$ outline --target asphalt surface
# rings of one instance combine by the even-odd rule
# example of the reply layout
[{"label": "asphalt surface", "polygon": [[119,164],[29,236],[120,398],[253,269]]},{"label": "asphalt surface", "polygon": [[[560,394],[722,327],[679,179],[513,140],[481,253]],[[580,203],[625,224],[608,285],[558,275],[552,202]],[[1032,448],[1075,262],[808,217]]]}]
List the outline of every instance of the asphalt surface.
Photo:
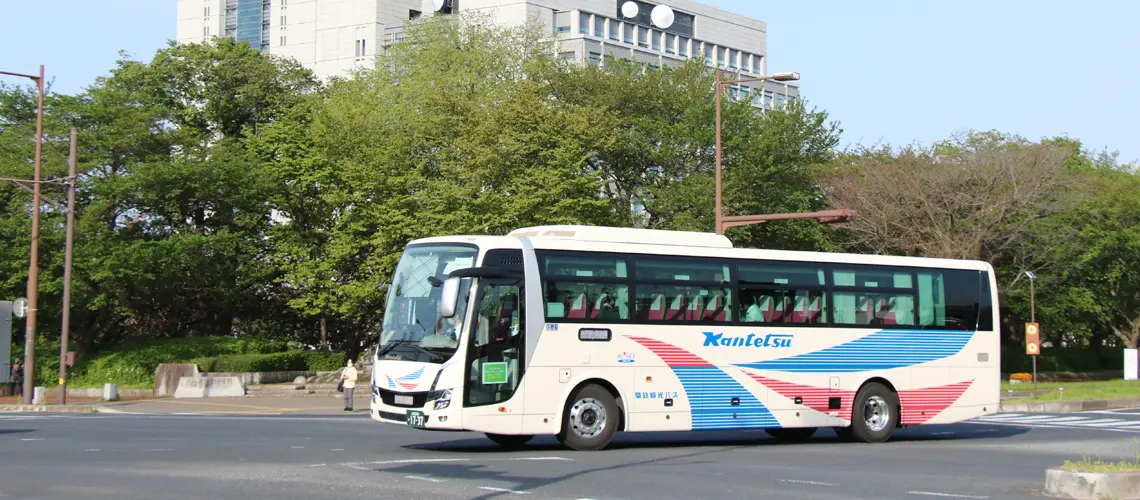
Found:
[{"label": "asphalt surface", "polygon": [[745,498],[827,499],[1041,498],[1045,469],[1087,455],[1109,460],[1133,457],[1140,434],[1140,410],[1055,415],[999,414],[986,421],[939,426],[922,426],[900,431],[892,442],[872,445],[838,442],[831,431],[823,430],[805,444],[777,444],[761,432],[728,432],[619,434],[611,448],[600,452],[574,452],[561,449],[553,438],[537,438],[521,452],[505,452],[475,433],[433,433],[373,422],[363,415],[310,416],[304,415],[261,416],[86,414],[0,414],[0,498],[237,499],[515,498],[519,497],[581,499]]}]

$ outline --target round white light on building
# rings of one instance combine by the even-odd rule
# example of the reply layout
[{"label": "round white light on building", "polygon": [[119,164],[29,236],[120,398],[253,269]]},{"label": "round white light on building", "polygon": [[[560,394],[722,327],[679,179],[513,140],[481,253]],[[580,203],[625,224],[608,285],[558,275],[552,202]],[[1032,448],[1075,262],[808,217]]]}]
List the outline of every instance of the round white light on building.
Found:
[{"label": "round white light on building", "polygon": [[627,1],[622,4],[621,11],[622,15],[627,18],[632,18],[637,16],[639,11],[639,7],[635,2],[631,1]]},{"label": "round white light on building", "polygon": [[431,17],[437,9],[434,4],[437,0],[421,0],[421,14],[425,17]]},{"label": "round white light on building", "polygon": [[445,4],[445,0],[432,0],[431,3],[434,11],[438,11],[443,8]]},{"label": "round white light on building", "polygon": [[669,28],[673,23],[675,19],[674,11],[670,7],[663,5],[658,5],[652,9],[651,14],[652,23],[656,26],[662,29]]}]

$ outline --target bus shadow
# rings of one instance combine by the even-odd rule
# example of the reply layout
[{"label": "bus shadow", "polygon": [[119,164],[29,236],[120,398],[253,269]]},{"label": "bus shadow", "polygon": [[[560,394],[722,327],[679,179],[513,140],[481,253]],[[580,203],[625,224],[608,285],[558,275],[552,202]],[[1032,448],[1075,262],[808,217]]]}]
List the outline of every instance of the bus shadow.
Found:
[{"label": "bus shadow", "polygon": [[[843,441],[831,429],[821,429],[809,440],[795,443],[781,442],[770,437],[763,431],[752,430],[733,432],[720,431],[619,433],[605,450],[672,448],[778,446],[813,446],[860,445]],[[1005,426],[991,426],[968,424],[925,425],[924,426],[896,431],[890,441],[884,444],[899,442],[973,441],[1011,438],[1029,432],[1031,427]],[[484,453],[500,453],[507,451],[483,436],[466,439],[404,445],[404,448],[424,451],[479,454]],[[549,436],[539,436],[518,451],[562,451],[566,450],[557,440]]]}]

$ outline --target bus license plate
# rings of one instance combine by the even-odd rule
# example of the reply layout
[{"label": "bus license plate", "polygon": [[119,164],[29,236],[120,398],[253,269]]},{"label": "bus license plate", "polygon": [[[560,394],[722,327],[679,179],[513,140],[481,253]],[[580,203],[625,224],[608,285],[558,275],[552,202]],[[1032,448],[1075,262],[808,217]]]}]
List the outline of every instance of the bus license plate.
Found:
[{"label": "bus license plate", "polygon": [[406,417],[407,425],[412,426],[410,427],[424,428],[425,424],[426,418],[423,412],[417,411],[408,411]]},{"label": "bus license plate", "polygon": [[409,406],[414,404],[414,400],[412,396],[408,396],[396,395],[394,399],[395,404],[400,405],[405,405]]}]

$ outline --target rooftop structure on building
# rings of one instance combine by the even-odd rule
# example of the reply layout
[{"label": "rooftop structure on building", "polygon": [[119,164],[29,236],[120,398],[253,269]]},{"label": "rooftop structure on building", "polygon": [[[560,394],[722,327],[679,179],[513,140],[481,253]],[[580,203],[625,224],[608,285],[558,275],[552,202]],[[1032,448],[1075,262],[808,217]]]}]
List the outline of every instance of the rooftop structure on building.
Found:
[{"label": "rooftop structure on building", "polygon": [[[626,58],[645,63],[649,69],[701,58],[708,65],[745,78],[767,74],[766,22],[687,0],[665,0],[654,2],[635,0],[178,0],[177,40],[182,43],[202,42],[214,36],[226,36],[249,42],[252,47],[280,56],[293,58],[324,78],[346,74],[369,63],[383,46],[400,41],[409,20],[464,11],[480,11],[490,13],[494,22],[504,26],[539,21],[560,39],[560,57],[584,63],[605,64],[606,58]],[[792,83],[768,81],[762,85],[733,87],[730,91],[737,96],[750,95],[756,106],[771,107],[799,97],[798,87]]]}]

